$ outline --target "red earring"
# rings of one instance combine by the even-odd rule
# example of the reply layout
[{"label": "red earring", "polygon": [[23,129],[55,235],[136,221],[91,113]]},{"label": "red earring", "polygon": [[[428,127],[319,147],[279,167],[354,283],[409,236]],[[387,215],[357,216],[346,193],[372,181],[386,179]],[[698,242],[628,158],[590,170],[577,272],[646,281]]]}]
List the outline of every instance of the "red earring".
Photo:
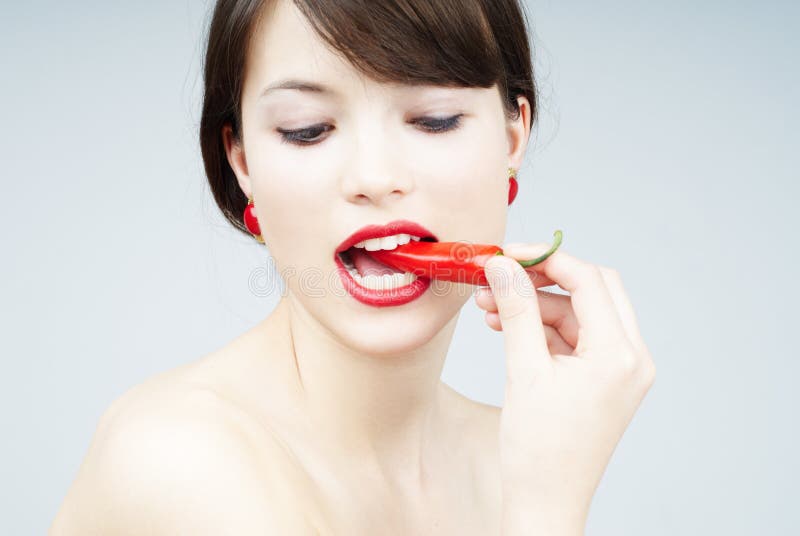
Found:
[{"label": "red earring", "polygon": [[245,226],[251,234],[253,234],[255,238],[258,242],[263,244],[264,241],[261,235],[260,227],[255,213],[253,201],[252,197],[248,197],[248,203],[244,211],[243,220]]},{"label": "red earring", "polygon": [[515,178],[515,169],[508,167],[509,183],[508,204],[509,205],[513,202],[517,195],[518,191],[518,184]]}]

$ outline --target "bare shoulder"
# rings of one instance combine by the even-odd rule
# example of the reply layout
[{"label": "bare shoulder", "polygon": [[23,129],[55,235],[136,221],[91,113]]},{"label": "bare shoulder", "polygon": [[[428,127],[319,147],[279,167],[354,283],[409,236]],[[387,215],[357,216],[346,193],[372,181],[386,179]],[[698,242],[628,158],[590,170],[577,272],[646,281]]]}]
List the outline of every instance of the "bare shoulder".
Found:
[{"label": "bare shoulder", "polygon": [[72,535],[174,534],[215,535],[263,533],[316,534],[304,511],[302,476],[283,445],[265,432],[255,438],[252,427],[237,407],[213,390],[181,381],[182,371],[175,370],[157,376],[133,388],[114,401],[99,421],[88,452],[49,531],[50,536]]}]

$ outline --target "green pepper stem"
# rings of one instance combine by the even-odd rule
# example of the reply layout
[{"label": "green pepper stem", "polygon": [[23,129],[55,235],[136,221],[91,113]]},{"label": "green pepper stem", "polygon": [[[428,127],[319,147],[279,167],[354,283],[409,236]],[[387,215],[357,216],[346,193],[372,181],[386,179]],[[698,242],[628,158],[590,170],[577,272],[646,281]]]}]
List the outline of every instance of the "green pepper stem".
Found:
[{"label": "green pepper stem", "polygon": [[[527,267],[538,264],[545,260],[551,255],[555,252],[560,245],[562,241],[562,231],[557,229],[554,233],[555,239],[554,243],[547,252],[540,256],[536,258],[531,260],[521,261],[517,260],[522,267]],[[502,250],[496,253],[502,256]]]}]

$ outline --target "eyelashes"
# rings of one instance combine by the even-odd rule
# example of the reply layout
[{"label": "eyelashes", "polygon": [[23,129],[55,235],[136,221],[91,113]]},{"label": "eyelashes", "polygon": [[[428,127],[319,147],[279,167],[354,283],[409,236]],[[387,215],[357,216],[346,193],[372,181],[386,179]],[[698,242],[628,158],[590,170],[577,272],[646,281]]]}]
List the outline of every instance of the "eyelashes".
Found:
[{"label": "eyelashes", "polygon": [[443,132],[454,130],[460,126],[460,121],[463,114],[459,114],[445,118],[433,118],[425,117],[416,119],[411,123],[423,125],[423,130],[434,133]]},{"label": "eyelashes", "polygon": [[281,136],[281,142],[288,143],[299,145],[312,145],[319,142],[317,138],[322,134],[332,129],[332,126],[326,124],[322,125],[317,125],[301,129],[291,130],[277,129]]},{"label": "eyelashes", "polygon": [[[281,136],[280,142],[303,146],[314,145],[322,141],[321,135],[333,129],[332,125],[325,124],[322,124],[294,130],[277,129]],[[411,121],[411,123],[421,125],[422,130],[429,133],[437,134],[455,130],[461,126],[461,119],[464,114],[459,114],[445,118],[422,117]]]}]

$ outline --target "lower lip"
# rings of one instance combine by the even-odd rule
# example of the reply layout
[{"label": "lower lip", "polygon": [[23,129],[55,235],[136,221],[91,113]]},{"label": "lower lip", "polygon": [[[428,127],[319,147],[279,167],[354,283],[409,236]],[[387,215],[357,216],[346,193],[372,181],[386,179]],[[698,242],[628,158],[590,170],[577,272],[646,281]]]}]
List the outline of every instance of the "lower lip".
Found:
[{"label": "lower lip", "polygon": [[387,290],[378,290],[365,287],[355,281],[340,259],[337,253],[335,259],[337,270],[344,287],[350,295],[360,302],[370,306],[383,307],[403,305],[420,297],[427,290],[431,283],[430,278],[419,277],[408,285]]}]

